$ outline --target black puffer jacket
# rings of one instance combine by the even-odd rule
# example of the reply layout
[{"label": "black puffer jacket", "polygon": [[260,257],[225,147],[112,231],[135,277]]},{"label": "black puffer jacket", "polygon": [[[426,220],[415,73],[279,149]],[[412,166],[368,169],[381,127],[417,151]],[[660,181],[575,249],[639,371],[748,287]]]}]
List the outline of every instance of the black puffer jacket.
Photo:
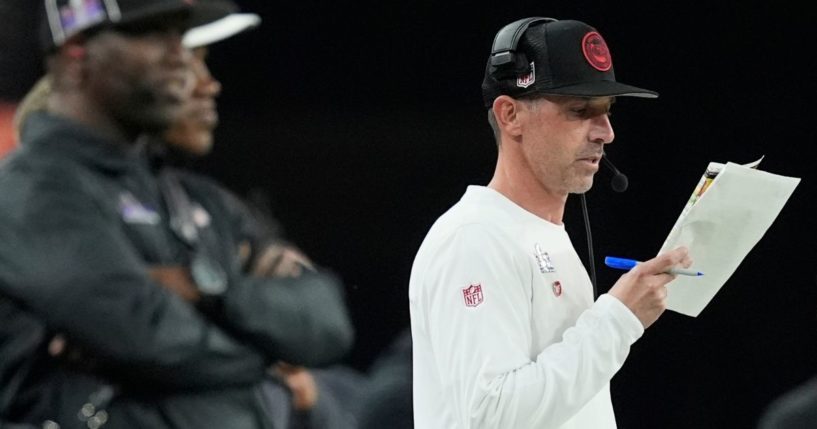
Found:
[{"label": "black puffer jacket", "polygon": [[[0,166],[0,420],[41,425],[50,419],[64,428],[91,427],[104,422],[104,428],[269,428],[268,412],[259,386],[270,363],[279,360],[315,367],[337,360],[350,349],[353,335],[338,278],[326,272],[308,272],[295,279],[254,278],[242,274],[237,246],[247,238],[246,215],[230,194],[212,182],[199,176],[174,173],[191,200],[202,244],[227,275],[229,288],[205,312],[152,281],[148,273],[149,266],[189,264],[190,252],[171,230],[158,179],[140,147],[108,141],[78,124],[40,112],[28,119],[23,147]],[[66,338],[70,352],[53,359],[46,348],[57,335]]]}]

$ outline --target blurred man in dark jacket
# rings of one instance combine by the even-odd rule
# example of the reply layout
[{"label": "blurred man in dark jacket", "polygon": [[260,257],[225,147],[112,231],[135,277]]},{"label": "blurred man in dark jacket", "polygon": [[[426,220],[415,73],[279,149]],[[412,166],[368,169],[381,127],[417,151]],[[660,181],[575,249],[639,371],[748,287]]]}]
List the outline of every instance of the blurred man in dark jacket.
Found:
[{"label": "blurred man in dark jacket", "polygon": [[324,365],[342,356],[352,343],[351,329],[336,277],[310,268],[297,277],[275,278],[246,275],[241,269],[242,257],[236,247],[243,235],[232,208],[217,186],[205,180],[186,181],[172,175],[157,175],[148,161],[140,135],[161,133],[179,113],[192,88],[189,52],[181,46],[181,33],[188,27],[222,17],[233,7],[214,1],[198,3],[181,0],[120,0],[69,2],[47,0],[49,57],[49,72],[54,78],[48,113],[32,114],[22,134],[22,147],[0,169],[0,305],[0,419],[52,427],[249,428],[272,427],[269,409],[260,387],[271,363],[283,361],[298,365]]},{"label": "blurred man in dark jacket", "polygon": [[[192,50],[193,56],[192,68],[196,78],[192,96],[168,131],[152,141],[154,167],[159,175],[172,173],[186,187],[188,182],[207,180],[183,167],[190,161],[209,153],[213,144],[213,131],[217,124],[216,100],[221,90],[221,83],[211,74],[206,61],[210,45],[258,23],[258,18],[250,14],[232,14],[227,18],[192,29],[185,34],[183,44]],[[348,367],[340,365],[317,369],[280,362],[272,369],[270,378],[263,390],[268,401],[275,426],[282,429],[357,429],[355,410],[362,391],[365,379],[364,375]],[[236,245],[244,272],[249,276],[299,278],[304,272],[314,269],[314,264],[301,250],[284,238],[282,228],[269,211],[270,207],[263,201],[255,201],[250,205],[221,187],[221,194],[233,213],[241,239]]]}]

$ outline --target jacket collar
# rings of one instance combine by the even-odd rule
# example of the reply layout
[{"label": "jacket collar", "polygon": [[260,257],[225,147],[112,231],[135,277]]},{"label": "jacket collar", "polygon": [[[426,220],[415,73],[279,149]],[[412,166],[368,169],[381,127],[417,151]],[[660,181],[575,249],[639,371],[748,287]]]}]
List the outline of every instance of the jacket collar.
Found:
[{"label": "jacket collar", "polygon": [[64,117],[58,116],[45,112],[34,112],[28,119],[21,137],[21,146],[23,150],[40,151],[47,151],[69,159],[74,159],[84,164],[114,173],[119,173],[138,165],[142,165],[146,162],[145,151],[145,144],[141,142],[129,142],[113,140],[80,123]]}]

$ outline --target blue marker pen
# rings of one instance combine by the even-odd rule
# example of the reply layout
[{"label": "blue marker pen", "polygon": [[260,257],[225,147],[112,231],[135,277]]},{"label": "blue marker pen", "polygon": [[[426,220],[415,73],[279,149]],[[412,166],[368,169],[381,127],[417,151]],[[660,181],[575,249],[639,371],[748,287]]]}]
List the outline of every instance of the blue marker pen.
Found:
[{"label": "blue marker pen", "polygon": [[[605,264],[609,267],[624,270],[629,270],[635,267],[640,261],[630,259],[607,256],[605,259]],[[665,273],[676,275],[697,276],[702,276],[704,273],[695,270],[680,268],[672,268]]]}]

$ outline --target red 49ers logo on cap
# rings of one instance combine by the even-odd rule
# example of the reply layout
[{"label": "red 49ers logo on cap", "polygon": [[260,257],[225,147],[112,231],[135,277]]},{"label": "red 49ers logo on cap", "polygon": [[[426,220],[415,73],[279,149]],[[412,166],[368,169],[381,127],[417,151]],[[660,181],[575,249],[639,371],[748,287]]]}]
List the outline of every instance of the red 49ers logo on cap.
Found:
[{"label": "red 49ers logo on cap", "polygon": [[468,307],[475,307],[479,305],[483,302],[483,296],[481,284],[473,284],[468,287],[462,289],[462,292],[465,304]]},{"label": "red 49ers logo on cap", "polygon": [[609,50],[604,40],[598,32],[589,32],[583,37],[582,44],[583,53],[586,59],[591,66],[596,69],[603,72],[610,70],[612,66],[612,62]]}]

